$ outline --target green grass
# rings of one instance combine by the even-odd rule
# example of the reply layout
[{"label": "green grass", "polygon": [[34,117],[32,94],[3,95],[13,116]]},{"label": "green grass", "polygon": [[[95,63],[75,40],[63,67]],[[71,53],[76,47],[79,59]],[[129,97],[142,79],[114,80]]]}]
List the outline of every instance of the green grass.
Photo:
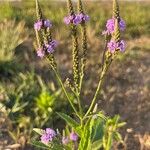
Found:
[{"label": "green grass", "polygon": [[[150,15],[149,2],[120,2],[121,17],[126,21],[127,25],[127,30],[125,36],[128,38],[135,38],[140,36],[143,34],[149,35],[150,33],[150,23],[149,25]],[[16,18],[16,20],[20,21],[21,20],[25,20],[28,27],[32,27],[35,20],[35,5],[33,1],[22,1],[24,2],[17,4],[19,5],[15,5],[8,3],[0,4],[0,20],[2,20],[5,18],[9,19]],[[109,2],[88,2],[84,5],[86,6],[86,10],[91,17],[90,25],[95,29],[97,34],[99,34],[104,28],[105,23],[107,19],[111,17],[111,3]],[[67,16],[66,3],[64,2],[60,3],[52,2],[47,2],[44,0],[45,1],[41,1],[42,7],[44,11],[45,16],[53,21],[54,25],[57,27],[63,27],[63,19],[66,14]]]}]

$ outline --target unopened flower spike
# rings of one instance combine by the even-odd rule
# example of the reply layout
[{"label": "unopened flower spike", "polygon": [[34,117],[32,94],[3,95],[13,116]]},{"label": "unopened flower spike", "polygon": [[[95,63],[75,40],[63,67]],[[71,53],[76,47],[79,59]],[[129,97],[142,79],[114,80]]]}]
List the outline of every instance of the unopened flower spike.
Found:
[{"label": "unopened flower spike", "polygon": [[42,13],[38,0],[36,0],[36,10],[37,20],[41,20],[43,17]]},{"label": "unopened flower spike", "polygon": [[[81,26],[82,42],[82,51],[81,62],[80,81],[79,90],[81,93],[81,88],[84,75],[85,67],[86,63],[87,47],[87,38],[86,25],[86,21],[87,21],[89,20],[89,16],[87,14],[86,16],[83,9],[83,5],[81,0],[78,0],[78,12],[81,18]],[[83,18],[87,18],[87,20],[85,19]]]},{"label": "unopened flower spike", "polygon": [[[77,29],[75,23],[77,20],[72,20],[75,22],[71,22],[71,32],[72,38],[73,48],[72,52],[73,62],[73,75],[75,88],[78,89],[79,83],[79,57],[78,42]],[[67,2],[68,7],[68,11],[70,16],[69,16],[70,18],[75,19],[74,16],[75,18],[75,15],[72,2],[73,1],[69,0]]]},{"label": "unopened flower spike", "polygon": [[117,0],[113,0],[113,17],[117,19],[120,19],[119,9],[119,5]]}]

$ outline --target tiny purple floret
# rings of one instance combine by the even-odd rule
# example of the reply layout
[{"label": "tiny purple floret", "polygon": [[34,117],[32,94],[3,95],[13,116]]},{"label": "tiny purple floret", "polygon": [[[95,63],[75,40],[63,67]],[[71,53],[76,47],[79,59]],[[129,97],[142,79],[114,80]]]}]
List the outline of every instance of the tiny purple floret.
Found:
[{"label": "tiny purple floret", "polygon": [[73,22],[74,16],[75,15],[71,15],[64,18],[64,23],[67,25],[71,24]]},{"label": "tiny purple floret", "polygon": [[37,21],[34,25],[34,29],[38,31],[41,30],[42,26],[43,25],[42,20]]},{"label": "tiny purple floret", "polygon": [[111,53],[114,53],[116,49],[118,49],[122,52],[126,51],[125,50],[125,44],[124,40],[119,41],[121,42],[116,42],[113,40],[111,40],[107,45],[108,48]]},{"label": "tiny purple floret", "polygon": [[73,20],[73,24],[76,25],[80,24],[82,22],[82,18],[78,15],[77,14]]},{"label": "tiny purple floret", "polygon": [[45,55],[45,53],[43,49],[41,48],[37,50],[37,56],[41,58],[43,58]]},{"label": "tiny purple floret", "polygon": [[52,26],[52,25],[51,21],[47,19],[47,20],[44,21],[44,27],[49,28],[53,27]]},{"label": "tiny purple floret", "polygon": [[45,44],[45,46],[47,50],[48,53],[53,53],[55,48],[57,47],[58,43],[56,40],[53,40],[47,44]]},{"label": "tiny purple floret", "polygon": [[53,39],[50,43],[54,49],[55,48],[56,48],[58,44],[58,41],[54,40]]},{"label": "tiny purple floret", "polygon": [[118,45],[115,41],[111,40],[107,45],[108,48],[111,53],[114,53],[118,46]]},{"label": "tiny purple floret", "polygon": [[81,21],[85,21],[86,22],[90,20],[90,17],[88,15],[81,13],[80,12],[79,16],[81,19]]},{"label": "tiny purple floret", "polygon": [[118,43],[118,47],[122,53],[123,52],[125,51],[125,44],[124,40],[122,40]]},{"label": "tiny purple floret", "polygon": [[126,27],[126,24],[124,20],[122,19],[120,19],[119,26],[121,31],[124,31]]},{"label": "tiny purple floret", "polygon": [[65,25],[66,24],[68,25],[72,23],[75,25],[77,25],[83,22],[86,22],[90,20],[90,17],[88,15],[81,13],[79,14],[71,15],[64,18]]},{"label": "tiny purple floret", "polygon": [[70,133],[70,140],[75,141],[79,140],[78,139],[78,135],[74,132]]}]

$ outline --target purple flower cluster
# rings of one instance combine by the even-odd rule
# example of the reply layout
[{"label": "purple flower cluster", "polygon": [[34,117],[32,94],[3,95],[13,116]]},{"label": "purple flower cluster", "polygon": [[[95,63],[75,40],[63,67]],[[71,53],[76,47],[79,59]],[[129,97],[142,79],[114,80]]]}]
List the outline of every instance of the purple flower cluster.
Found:
[{"label": "purple flower cluster", "polygon": [[82,13],[79,14],[71,15],[64,18],[64,20],[65,24],[69,25],[69,24],[73,23],[72,24],[76,25],[80,24],[84,22],[88,22],[90,19],[91,18],[87,15]]},{"label": "purple flower cluster", "polygon": [[56,136],[56,132],[52,129],[50,128],[46,128],[46,130],[45,130],[43,135],[41,137],[41,142],[45,144],[47,144],[53,140]]},{"label": "purple flower cluster", "polygon": [[125,51],[125,43],[122,39],[120,42],[117,42],[113,40],[111,40],[107,45],[108,48],[111,53],[113,53],[117,50],[121,50],[119,51],[123,52]]},{"label": "purple flower cluster", "polygon": [[35,30],[39,31],[43,28],[51,28],[52,26],[52,25],[51,21],[47,19],[48,20],[37,20],[39,21],[35,22],[34,27]]},{"label": "purple flower cluster", "polygon": [[[114,32],[115,26],[115,18],[110,18],[112,19],[107,20],[106,26],[106,30],[102,32],[104,33],[101,34],[112,34]],[[126,27],[125,21],[122,19],[120,19],[119,23],[119,27],[121,31],[124,31]]]},{"label": "purple flower cluster", "polygon": [[40,56],[38,57],[43,58],[47,52],[49,54],[53,53],[55,48],[57,47],[58,43],[56,40],[53,40],[51,41],[47,44],[44,44],[43,48],[39,48],[37,51],[37,56]]},{"label": "purple flower cluster", "polygon": [[[62,138],[62,142],[64,145],[68,144],[69,140],[74,141],[75,143],[78,139],[78,135],[74,132],[71,132],[70,135],[70,137],[66,136],[68,137],[64,137]],[[71,139],[69,139],[69,138],[70,138]]]}]

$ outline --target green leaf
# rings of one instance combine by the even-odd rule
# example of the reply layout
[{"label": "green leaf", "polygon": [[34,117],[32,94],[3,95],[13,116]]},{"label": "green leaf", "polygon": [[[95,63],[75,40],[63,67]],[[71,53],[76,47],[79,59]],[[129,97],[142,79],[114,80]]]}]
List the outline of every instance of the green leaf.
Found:
[{"label": "green leaf", "polygon": [[98,149],[102,148],[103,145],[102,140],[99,140],[95,141],[92,145],[92,150],[100,150]]},{"label": "green leaf", "polygon": [[118,141],[122,141],[122,137],[120,133],[116,132],[115,131],[114,136],[115,140]]},{"label": "green leaf", "polygon": [[40,135],[43,135],[44,131],[44,130],[38,128],[34,128],[33,131],[34,131]]},{"label": "green leaf", "polygon": [[79,124],[69,116],[63,113],[57,113],[60,117],[66,121],[68,125],[74,128],[80,127],[79,126]]},{"label": "green leaf", "polygon": [[79,145],[78,150],[88,150],[91,145],[91,134],[90,130],[91,132],[90,128],[91,118],[89,119],[88,120],[85,126],[84,125],[84,129],[82,133],[81,139]]},{"label": "green leaf", "polygon": [[102,138],[104,134],[104,130],[105,122],[102,120],[103,119],[98,117],[97,120],[96,118],[92,129],[92,137],[91,135],[92,142],[94,142],[98,140],[102,139]]},{"label": "green leaf", "polygon": [[68,125],[73,128],[78,135],[81,136],[81,129],[79,123],[78,123],[69,116],[63,113],[56,113],[64,120],[65,120]]},{"label": "green leaf", "polygon": [[120,122],[122,123],[118,123],[117,128],[120,128],[126,125],[126,122]]},{"label": "green leaf", "polygon": [[41,142],[37,141],[33,141],[32,140],[31,145],[34,145],[36,147],[48,150],[50,150],[50,147],[46,145]]}]

